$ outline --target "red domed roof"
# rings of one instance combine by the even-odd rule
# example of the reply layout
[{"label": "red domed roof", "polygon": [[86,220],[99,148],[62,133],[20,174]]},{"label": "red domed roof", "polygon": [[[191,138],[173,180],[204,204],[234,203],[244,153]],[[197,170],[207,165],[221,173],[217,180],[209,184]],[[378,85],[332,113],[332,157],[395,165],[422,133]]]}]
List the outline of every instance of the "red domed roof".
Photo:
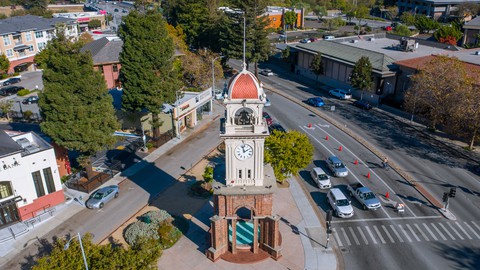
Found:
[{"label": "red domed roof", "polygon": [[232,78],[229,85],[229,95],[228,95],[230,99],[258,99],[263,92],[256,77],[250,72],[246,70],[242,70],[242,71]]}]

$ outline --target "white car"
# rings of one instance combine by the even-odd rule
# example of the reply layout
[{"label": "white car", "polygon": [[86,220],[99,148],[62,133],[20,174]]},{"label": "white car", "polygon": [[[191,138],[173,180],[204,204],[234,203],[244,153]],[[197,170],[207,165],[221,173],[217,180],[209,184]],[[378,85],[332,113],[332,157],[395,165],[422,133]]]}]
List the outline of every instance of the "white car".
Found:
[{"label": "white car", "polygon": [[311,170],[311,176],[316,185],[321,189],[326,189],[331,187],[331,184],[330,177],[324,172],[322,168],[316,167]]},{"label": "white car", "polygon": [[331,188],[327,195],[327,201],[333,209],[334,213],[334,215],[339,217],[342,218],[349,218],[353,216],[354,214],[354,210],[351,204],[350,200],[348,200],[344,193],[339,189],[337,188]]},{"label": "white car", "polygon": [[338,89],[334,89],[329,91],[329,95],[330,95],[343,100],[351,99],[352,97],[352,96],[349,90]]},{"label": "white car", "polygon": [[260,74],[266,76],[272,76],[275,74],[271,71],[273,70],[268,69],[265,69],[261,71],[260,70]]}]

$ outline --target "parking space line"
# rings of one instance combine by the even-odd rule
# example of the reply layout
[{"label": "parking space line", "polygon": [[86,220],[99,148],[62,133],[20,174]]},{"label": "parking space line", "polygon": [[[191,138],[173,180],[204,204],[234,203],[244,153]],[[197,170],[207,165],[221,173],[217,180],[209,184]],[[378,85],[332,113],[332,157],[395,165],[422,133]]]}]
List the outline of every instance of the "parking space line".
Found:
[{"label": "parking space line", "polygon": [[358,230],[362,238],[365,243],[365,245],[368,245],[369,244],[367,239],[365,235],[359,226],[357,226],[357,230]]},{"label": "parking space line", "polygon": [[333,229],[332,230],[333,234],[335,239],[337,243],[340,247],[343,246],[343,245],[339,237],[338,233],[335,228]]},{"label": "parking space line", "polygon": [[377,242],[375,238],[370,230],[371,229],[367,226],[365,226],[366,229],[372,239],[372,242],[373,240],[374,244],[377,244]]},{"label": "parking space line", "polygon": [[420,228],[418,225],[418,224],[415,223],[414,225],[420,233],[422,236],[426,241],[430,241],[428,237],[426,235]]},{"label": "parking space line", "polygon": [[442,227],[445,232],[446,230],[446,232],[450,237],[452,240],[456,240],[453,236],[446,228],[442,223],[438,223],[440,227]]},{"label": "parking space line", "polygon": [[465,240],[464,239],[453,226],[450,222],[447,223],[449,226],[461,240]]},{"label": "parking space line", "polygon": [[346,242],[348,246],[351,246],[351,244],[350,240],[347,235],[345,230],[342,226],[341,230],[344,236]]},{"label": "parking space line", "polygon": [[373,227],[380,239],[383,244],[387,243],[386,242],[378,229],[376,225],[373,226]]},{"label": "parking space line", "polygon": [[476,237],[480,239],[480,237],[473,229],[467,222],[464,222],[467,227],[474,233]]},{"label": "parking space line", "polygon": [[473,221],[471,221],[472,224],[479,230],[480,230],[480,227]]},{"label": "parking space line", "polygon": [[392,243],[396,243],[395,242],[393,238],[388,231],[384,225],[382,225],[382,228],[385,232],[388,237]]},{"label": "parking space line", "polygon": [[443,235],[437,227],[436,227],[434,223],[431,223],[431,225],[437,232],[442,238],[442,239],[446,241],[447,239],[444,234]]},{"label": "parking space line", "polygon": [[409,242],[412,242],[411,238],[409,237],[405,230],[402,226],[403,225],[398,225],[398,226],[403,233],[406,237]]},{"label": "parking space line", "polygon": [[405,242],[404,241],[401,237],[398,232],[395,228],[394,225],[390,225],[390,227],[401,243]]},{"label": "parking space line", "polygon": [[357,237],[352,228],[353,227],[349,227],[349,230],[353,237],[356,244],[359,245],[360,245],[360,243]]},{"label": "parking space line", "polygon": [[421,241],[420,239],[415,233],[410,225],[411,224],[406,224],[406,226],[415,238],[417,241]]},{"label": "parking space line", "polygon": [[463,232],[471,241],[473,239],[466,231],[458,222],[455,222],[455,223]]},{"label": "parking space line", "polygon": [[422,224],[432,237],[433,239],[437,241],[438,239],[429,228],[426,224],[427,223],[422,223]]}]

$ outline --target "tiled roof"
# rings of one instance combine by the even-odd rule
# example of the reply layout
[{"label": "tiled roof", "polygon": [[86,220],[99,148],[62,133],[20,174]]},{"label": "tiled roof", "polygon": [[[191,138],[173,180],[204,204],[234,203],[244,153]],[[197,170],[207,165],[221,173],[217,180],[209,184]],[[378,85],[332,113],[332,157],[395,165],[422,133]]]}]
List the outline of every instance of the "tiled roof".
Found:
[{"label": "tiled roof", "polygon": [[106,37],[93,41],[85,45],[81,50],[82,52],[89,51],[91,52],[94,64],[95,65],[109,63],[119,63],[119,57],[121,50],[122,52],[123,41],[119,39],[114,39],[110,40]]},{"label": "tiled roof", "polygon": [[4,130],[0,130],[0,157],[7,156],[17,152],[23,151],[23,148],[12,139]]},{"label": "tiled roof", "polygon": [[362,56],[368,57],[374,71],[381,73],[390,71],[395,60],[392,58],[382,53],[377,52],[351,46],[348,45],[330,41],[319,41],[315,42],[296,45],[296,49],[308,51],[316,53],[321,53],[323,57],[331,58],[340,60],[349,63],[353,66]]},{"label": "tiled roof", "polygon": [[55,29],[55,25],[59,23],[71,24],[75,23],[75,19],[63,18],[44,18],[40,16],[28,15],[22,16],[16,16],[5,19],[0,19],[0,35],[21,32],[31,30],[35,31],[44,30]]},{"label": "tiled roof", "polygon": [[239,73],[231,80],[230,91],[230,97],[233,99],[257,99],[259,96],[258,87],[258,82],[254,75],[250,72],[244,70]]}]

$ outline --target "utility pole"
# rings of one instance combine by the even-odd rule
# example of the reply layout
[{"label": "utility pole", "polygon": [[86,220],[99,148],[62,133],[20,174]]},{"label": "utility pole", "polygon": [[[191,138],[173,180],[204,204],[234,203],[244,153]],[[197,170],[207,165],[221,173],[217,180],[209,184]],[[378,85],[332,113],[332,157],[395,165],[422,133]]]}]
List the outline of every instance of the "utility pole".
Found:
[{"label": "utility pole", "polygon": [[328,210],[326,214],[326,230],[327,236],[325,248],[326,250],[328,247],[330,234],[332,233],[331,226],[332,214],[332,210]]}]

